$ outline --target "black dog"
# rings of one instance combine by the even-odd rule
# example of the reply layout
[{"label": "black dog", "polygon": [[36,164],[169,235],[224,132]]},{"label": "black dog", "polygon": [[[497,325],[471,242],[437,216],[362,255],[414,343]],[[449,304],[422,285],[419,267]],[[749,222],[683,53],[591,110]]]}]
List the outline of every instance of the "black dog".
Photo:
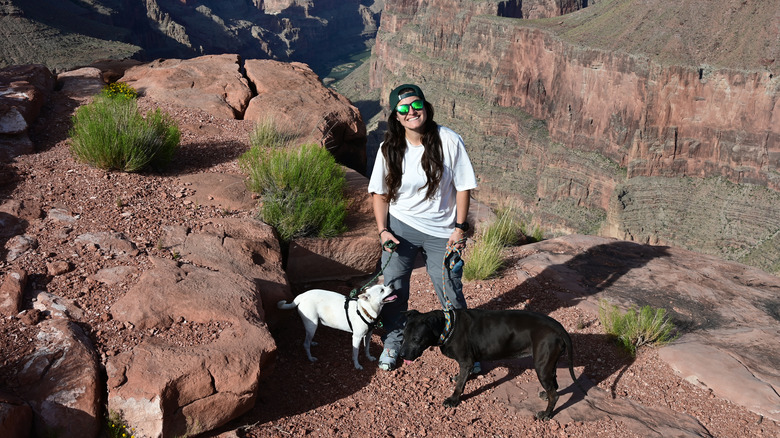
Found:
[{"label": "black dog", "polygon": [[572,342],[570,336],[559,322],[548,316],[530,311],[516,310],[488,310],[462,309],[447,311],[440,310],[423,313],[413,310],[406,312],[407,319],[400,356],[407,360],[415,360],[429,347],[438,345],[443,354],[457,361],[460,368],[453,394],[444,401],[444,406],[453,407],[458,405],[468,377],[476,361],[516,358],[532,355],[537,376],[545,391],[539,394],[548,401],[546,410],[536,413],[537,419],[549,419],[558,400],[556,372],[558,359],[564,352],[568,352],[569,371],[574,381]]}]

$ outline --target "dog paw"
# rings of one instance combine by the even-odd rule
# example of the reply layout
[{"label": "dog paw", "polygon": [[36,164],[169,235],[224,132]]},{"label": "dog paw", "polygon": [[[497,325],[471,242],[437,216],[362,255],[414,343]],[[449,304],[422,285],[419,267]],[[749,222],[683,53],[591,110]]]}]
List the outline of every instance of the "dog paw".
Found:
[{"label": "dog paw", "polygon": [[539,411],[535,416],[536,419],[543,420],[543,421],[550,420],[552,416],[545,411]]},{"label": "dog paw", "polygon": [[355,364],[355,369],[358,370],[363,370],[363,366],[362,366],[359,364]]},{"label": "dog paw", "polygon": [[456,407],[460,404],[460,400],[457,398],[449,397],[443,402],[443,406],[452,408]]},{"label": "dog paw", "polygon": [[310,362],[316,362],[318,359],[316,357],[310,356],[309,358]]},{"label": "dog paw", "polygon": [[545,402],[548,398],[547,393],[546,391],[540,391],[538,395],[540,399],[545,400]]}]

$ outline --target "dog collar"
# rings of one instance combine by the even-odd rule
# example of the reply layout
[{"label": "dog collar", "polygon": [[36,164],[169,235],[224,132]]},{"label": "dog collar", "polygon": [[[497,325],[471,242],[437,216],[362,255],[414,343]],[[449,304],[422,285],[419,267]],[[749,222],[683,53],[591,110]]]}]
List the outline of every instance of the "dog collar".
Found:
[{"label": "dog collar", "polygon": [[445,326],[444,330],[440,336],[440,345],[442,345],[448,340],[452,333],[453,325],[455,317],[454,311],[450,309],[446,309],[448,310],[444,310]]},{"label": "dog collar", "polygon": [[[377,326],[380,326],[377,320],[372,319],[369,315],[366,314],[366,317],[363,316],[365,312],[359,305],[356,298],[346,297],[344,305],[345,312],[348,325],[351,333],[353,330],[351,322],[349,316],[349,301],[355,301],[356,305],[356,313],[361,319],[369,328],[373,328]],[[367,321],[366,318],[367,316],[370,320],[371,318],[371,322]]]},{"label": "dog collar", "polygon": [[355,303],[358,310],[358,314],[363,321],[368,325],[370,326],[370,325],[375,323],[376,319],[369,315],[364,308],[359,305],[359,303]]}]

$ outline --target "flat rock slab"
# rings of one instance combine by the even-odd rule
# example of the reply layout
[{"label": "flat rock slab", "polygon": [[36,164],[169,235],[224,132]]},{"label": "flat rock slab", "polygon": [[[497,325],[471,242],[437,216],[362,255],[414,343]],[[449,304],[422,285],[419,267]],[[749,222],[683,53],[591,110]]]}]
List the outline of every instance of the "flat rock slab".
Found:
[{"label": "flat rock slab", "polygon": [[654,308],[665,308],[683,336],[660,351],[661,357],[688,380],[713,390],[717,395],[776,421],[780,421],[780,399],[775,388],[780,388],[780,341],[776,308],[780,308],[780,278],[748,266],[677,248],[647,245],[592,236],[572,235],[522,246],[515,268],[519,278],[549,289],[566,301],[596,314],[600,301],[604,299],[624,309],[648,305]]},{"label": "flat rock slab", "polygon": [[[577,377],[579,382],[587,391],[587,395],[574,386],[567,369],[559,368],[557,374],[559,386],[559,399],[555,407],[553,420],[563,424],[577,422],[596,421],[607,418],[618,420],[639,436],[663,438],[670,437],[690,438],[711,436],[707,429],[692,416],[661,407],[648,407],[624,398],[615,399],[608,392],[596,386],[584,376]],[[495,397],[523,417],[533,417],[536,413],[545,409],[547,402],[539,397],[541,387],[538,381],[516,382],[512,381],[496,386]],[[496,369],[498,381],[507,374],[506,369]],[[527,365],[533,367],[532,363],[528,361]]]}]

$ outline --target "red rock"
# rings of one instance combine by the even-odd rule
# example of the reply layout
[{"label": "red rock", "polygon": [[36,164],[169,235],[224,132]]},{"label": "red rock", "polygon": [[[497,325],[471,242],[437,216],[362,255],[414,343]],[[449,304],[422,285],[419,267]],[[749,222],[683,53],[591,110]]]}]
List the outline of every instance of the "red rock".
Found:
[{"label": "red rock", "polygon": [[109,409],[120,412],[125,420],[147,436],[179,436],[197,428],[211,431],[253,407],[260,378],[270,364],[275,343],[262,320],[260,296],[256,281],[229,271],[219,272],[187,265],[179,266],[175,261],[156,259],[157,267],[144,273],[138,283],[110,309],[116,320],[128,322],[142,330],[153,328],[167,328],[182,317],[194,323],[226,322],[226,328],[211,342],[182,348],[151,337],[133,349],[109,358],[106,368],[108,375]]},{"label": "red rock", "polygon": [[27,280],[27,273],[23,270],[11,270],[0,278],[0,316],[14,316],[22,310],[22,300]]},{"label": "red rock", "polygon": [[153,62],[128,68],[120,80],[136,89],[140,94],[158,101],[170,102],[185,107],[198,107],[218,117],[233,119],[242,116],[252,95],[247,80],[240,72],[240,57],[234,54],[223,55],[209,55],[185,60],[177,59],[159,59]]},{"label": "red rock", "polygon": [[337,279],[343,280],[373,273],[381,254],[381,249],[376,230],[376,225],[367,191],[368,182],[366,178],[353,171],[347,170],[347,194],[351,207],[346,218],[347,231],[335,237],[326,239],[318,238],[295,238],[290,244],[287,266],[287,275],[297,283]]},{"label": "red rock", "polygon": [[245,120],[264,121],[268,118],[283,128],[288,127],[306,135],[299,141],[320,144],[329,149],[338,162],[365,175],[366,167],[366,129],[360,114],[347,98],[321,84],[320,79],[307,65],[295,62],[285,63],[269,60],[247,60],[245,64],[247,76],[257,89],[257,95],[251,99],[244,115]]},{"label": "red rock", "polygon": [[37,338],[35,352],[25,359],[25,366],[18,376],[21,386],[15,390],[23,399],[27,400],[33,411],[35,430],[56,430],[61,438],[93,438],[98,436],[102,423],[103,406],[101,402],[102,390],[97,356],[89,340],[80,327],[74,323],[61,319],[53,319],[39,323],[40,332]]}]

